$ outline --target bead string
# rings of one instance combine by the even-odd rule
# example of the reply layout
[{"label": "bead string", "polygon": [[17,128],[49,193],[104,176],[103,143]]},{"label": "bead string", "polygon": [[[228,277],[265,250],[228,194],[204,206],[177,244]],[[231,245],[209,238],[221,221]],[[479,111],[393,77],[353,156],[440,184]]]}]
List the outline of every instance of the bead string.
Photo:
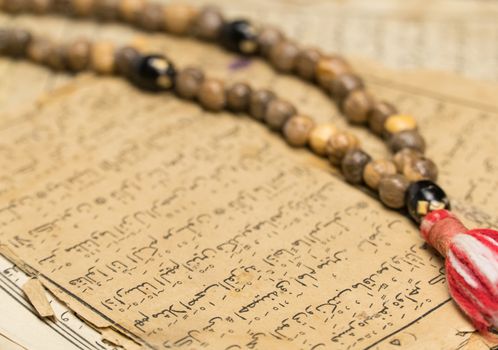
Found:
[{"label": "bead string", "polygon": [[317,48],[301,48],[277,29],[271,26],[257,27],[246,20],[226,21],[219,9],[209,6],[200,9],[184,4],[161,4],[139,0],[3,0],[2,10],[12,13],[30,12],[39,14],[51,12],[106,21],[121,21],[149,31],[164,31],[177,35],[191,35],[202,40],[217,42],[224,47],[243,55],[257,55],[268,60],[274,68],[283,73],[294,73],[306,80],[315,83],[327,92],[350,123],[368,125],[372,132],[384,138],[394,155],[392,160],[383,159],[373,160],[360,146],[359,140],[350,132],[338,130],[332,123],[316,125],[310,117],[299,113],[294,105],[269,90],[253,90],[247,83],[236,83],[226,88],[222,81],[206,77],[200,69],[191,66],[177,72],[170,60],[158,55],[144,56],[129,47],[115,50],[110,43],[90,43],[82,39],[65,45],[58,45],[45,38],[33,36],[27,31],[15,29],[1,31],[0,52],[15,57],[26,57],[37,63],[46,65],[55,70],[69,69],[74,72],[91,69],[101,74],[120,73],[142,88],[150,90],[166,90],[171,88],[181,97],[198,101],[206,110],[219,111],[225,108],[235,112],[248,112],[253,118],[264,121],[273,131],[280,131],[291,146],[300,147],[308,145],[316,155],[327,156],[332,164],[341,168],[346,181],[358,185],[363,183],[378,193],[380,199],[388,208],[401,209],[406,205],[412,218],[417,222],[430,211],[450,207],[444,192],[435,184],[439,172],[434,162],[424,156],[425,141],[418,131],[416,121],[412,116],[398,113],[395,107],[384,101],[376,101],[366,89],[362,79],[354,73],[350,64],[341,56],[324,54]]},{"label": "bead string", "polygon": [[228,87],[220,80],[206,77],[200,68],[190,67],[177,70],[171,61],[160,55],[145,55],[131,46],[116,49],[112,44],[104,42],[91,43],[85,40],[78,40],[65,44],[56,44],[46,38],[35,36],[25,30],[14,28],[0,29],[0,54],[20,58],[24,57],[55,70],[66,69],[76,73],[88,69],[100,74],[120,74],[140,88],[155,91],[173,90],[180,97],[198,102],[204,108],[211,111],[227,110],[247,113],[255,119],[265,122],[270,129],[281,132],[286,141],[293,147],[309,146],[318,156],[327,156],[333,165],[340,167],[346,180],[354,184],[364,183],[371,188],[378,191],[380,200],[389,208],[400,209],[406,205],[412,220],[421,223],[421,234],[427,242],[447,258],[445,263],[449,290],[454,300],[472,321],[477,330],[484,332],[495,331],[498,327],[498,232],[490,229],[469,230],[448,210],[450,205],[445,193],[436,183],[437,169],[433,162],[423,156],[425,141],[419,133],[413,116],[401,114],[389,103],[375,100],[367,91],[363,82],[344,59],[335,55],[327,55],[314,48],[301,49],[274,27],[257,28],[245,20],[226,21],[217,8],[209,7],[197,9],[188,5],[162,5],[141,0],[0,0],[0,9],[13,13],[26,12],[45,13],[51,11],[107,21],[120,20],[147,30],[162,30],[179,35],[191,34],[198,38],[218,42],[228,49],[246,55],[258,54],[283,73],[295,73],[302,78],[316,83],[330,95],[350,123],[368,125],[372,132],[383,137],[394,154],[393,160],[374,160],[360,148],[358,139],[347,131],[339,131],[330,123],[318,125],[309,117],[299,113],[292,104],[266,89],[253,90],[247,83],[237,82]]}]

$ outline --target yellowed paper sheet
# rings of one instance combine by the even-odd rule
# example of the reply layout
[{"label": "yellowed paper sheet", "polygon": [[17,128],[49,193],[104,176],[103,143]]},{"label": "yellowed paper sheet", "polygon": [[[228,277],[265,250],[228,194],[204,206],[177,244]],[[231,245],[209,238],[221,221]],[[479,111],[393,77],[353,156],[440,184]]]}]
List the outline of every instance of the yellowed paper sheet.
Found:
[{"label": "yellowed paper sheet", "polygon": [[[440,258],[424,247],[409,219],[383,208],[377,202],[326,171],[324,162],[287,147],[280,139],[249,118],[203,113],[198,107],[169,96],[146,96],[118,80],[85,78],[65,94],[60,94],[23,118],[2,126],[3,156],[8,158],[3,187],[2,241],[33,269],[119,329],[150,347],[225,348],[229,347],[344,348],[373,348],[391,344],[455,348],[466,339],[471,328],[448,299]],[[478,221],[487,226],[496,226],[497,218],[489,213],[497,207],[496,193],[489,189],[496,185],[496,155],[491,152],[497,140],[486,135],[495,131],[496,107],[491,103],[461,97],[450,89],[435,91],[370,67],[370,84],[383,96],[418,114],[438,164],[442,164],[441,183],[452,195],[454,206],[469,222]],[[288,78],[278,78],[274,85],[278,91],[286,80],[287,97],[302,95],[302,109],[324,119],[339,119],[324,110],[328,104],[320,93]],[[365,147],[381,153],[380,142],[366,137]],[[462,174],[463,166],[476,168],[477,178]],[[258,64],[246,71],[265,77]],[[458,137],[438,138],[442,130]]]},{"label": "yellowed paper sheet", "polygon": [[[303,151],[290,149],[275,135],[247,117],[204,113],[196,106],[167,95],[154,96],[141,93],[118,80],[85,78],[20,114],[11,112],[0,124],[2,177],[0,185],[0,238],[11,258],[26,262],[27,269],[39,271],[41,280],[80,314],[91,313],[98,326],[110,326],[151,348],[207,348],[366,349],[403,348],[454,349],[481,343],[480,338],[470,337],[472,329],[447,296],[441,260],[423,244],[410,220],[381,206],[370,195],[344,183],[326,164]],[[447,76],[392,72],[361,61],[354,62],[377,95],[416,115],[428,140],[430,156],[441,166],[440,182],[450,195],[455,209],[469,225],[498,227],[498,183],[497,129],[498,105],[492,97],[497,89]],[[167,52],[177,62],[198,63],[216,76],[249,81],[259,87],[272,87],[283,97],[295,101],[301,111],[323,121],[332,120],[346,127],[326,96],[315,89],[292,78],[279,76],[258,61],[238,70],[231,69],[235,57],[194,41],[158,38],[152,44]],[[354,128],[368,151],[378,156],[386,153],[383,144],[358,128]],[[45,70],[21,63],[6,62],[21,77],[49,75]],[[107,35],[126,36],[123,30],[116,28]],[[27,100],[39,94],[28,89]],[[83,32],[94,27],[80,23]],[[23,87],[22,80],[11,85]]]},{"label": "yellowed paper sheet", "polygon": [[34,278],[29,280],[23,285],[22,289],[25,294],[28,298],[30,302],[34,307],[39,315],[42,317],[53,317],[54,313],[47,299],[46,292],[38,279]]}]

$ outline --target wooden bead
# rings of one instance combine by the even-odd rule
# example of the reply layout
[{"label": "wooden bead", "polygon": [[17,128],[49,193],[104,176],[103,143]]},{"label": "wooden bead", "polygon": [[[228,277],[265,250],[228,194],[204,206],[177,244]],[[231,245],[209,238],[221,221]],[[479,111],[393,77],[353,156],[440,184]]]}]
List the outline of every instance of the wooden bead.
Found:
[{"label": "wooden bead", "polygon": [[364,169],[363,174],[363,179],[366,184],[372,189],[377,190],[379,186],[380,180],[385,176],[392,175],[396,174],[397,170],[395,164],[391,161],[383,159],[378,159],[380,160],[375,160],[367,164]]},{"label": "wooden bead", "polygon": [[389,175],[384,177],[380,180],[378,191],[379,189],[379,196],[381,200],[386,206],[390,208],[397,209],[403,208],[405,204],[405,194],[408,188],[410,183],[404,176],[397,174],[393,175]]},{"label": "wooden bead", "polygon": [[156,31],[161,30],[164,26],[163,10],[163,6],[159,4],[155,3],[145,3],[139,12],[136,18],[135,23],[141,28],[147,31]]},{"label": "wooden bead", "polygon": [[329,89],[333,79],[334,79],[340,75],[346,73],[351,72],[351,68],[347,62],[342,58],[338,56],[322,56],[319,60],[316,66],[315,76],[320,86],[324,88]]},{"label": "wooden bead", "polygon": [[53,12],[60,13],[66,16],[72,16],[76,15],[76,10],[73,5],[73,1],[71,0],[52,0],[51,11]]},{"label": "wooden bead", "polygon": [[264,119],[268,126],[273,130],[281,130],[286,122],[289,118],[296,114],[296,108],[292,104],[287,101],[278,98],[274,98],[269,102],[266,110]]},{"label": "wooden bead", "polygon": [[284,40],[284,36],[281,31],[274,27],[270,26],[264,26],[259,32],[257,37],[257,41],[259,48],[260,54],[264,57],[268,57],[271,49],[279,42]]},{"label": "wooden bead", "polygon": [[264,120],[265,115],[267,107],[270,101],[275,98],[275,94],[271,91],[262,89],[264,90],[257,90],[252,92],[250,98],[249,112],[252,117],[258,120]]},{"label": "wooden bead", "polygon": [[407,164],[416,160],[417,159],[422,158],[423,156],[420,152],[414,149],[410,148],[404,148],[395,153],[393,160],[394,163],[398,172],[402,173],[405,166]]},{"label": "wooden bead", "polygon": [[194,34],[198,37],[205,40],[213,40],[217,39],[224,24],[224,19],[219,9],[211,6],[208,6],[201,9],[194,22]]},{"label": "wooden bead", "polygon": [[190,99],[194,99],[197,95],[201,85],[204,79],[204,73],[200,69],[193,67],[189,67],[182,70],[177,74],[175,84],[175,90],[178,95],[183,98]]},{"label": "wooden bead", "polygon": [[47,39],[38,37],[35,37],[30,43],[27,48],[26,52],[29,59],[38,64],[45,64],[48,62],[48,58],[51,52],[53,45],[53,43]]},{"label": "wooden bead", "polygon": [[75,15],[82,17],[86,17],[91,15],[93,12],[95,7],[95,3],[100,0],[71,0],[71,7]]},{"label": "wooden bead", "polygon": [[133,47],[128,46],[119,49],[116,51],[115,60],[116,68],[119,73],[120,74],[128,78],[131,78],[135,71],[135,67],[137,64],[141,56],[139,52]]},{"label": "wooden bead", "polygon": [[51,0],[29,0],[29,7],[31,11],[37,14],[43,14],[47,13],[50,9],[52,2]]},{"label": "wooden bead", "polygon": [[375,102],[370,113],[368,117],[368,121],[370,129],[377,135],[382,135],[385,133],[384,126],[387,119],[391,116],[398,113],[397,112],[396,108],[392,105],[386,102]]},{"label": "wooden bead", "polygon": [[51,45],[50,50],[45,63],[47,65],[52,69],[57,71],[66,69],[66,65],[67,51],[66,47],[65,47],[61,45]]},{"label": "wooden bead", "polygon": [[348,151],[359,147],[359,140],[352,134],[346,131],[338,131],[332,135],[327,143],[326,148],[326,153],[329,159],[333,165],[339,165],[342,161],[343,158]]},{"label": "wooden bead", "polygon": [[326,154],[326,147],[329,140],[337,131],[337,129],[334,124],[329,123],[324,124],[320,124],[316,126],[311,130],[309,143],[312,150],[317,154],[322,156]]},{"label": "wooden bead", "polygon": [[230,110],[238,112],[246,111],[248,109],[250,100],[251,92],[251,88],[248,84],[244,83],[234,83],[227,91],[227,106]]},{"label": "wooden bead", "polygon": [[119,18],[119,0],[98,0],[94,2],[93,8],[93,12],[96,18],[103,21],[113,21]]},{"label": "wooden bead", "polygon": [[19,57],[24,56],[32,38],[31,33],[25,30],[21,29],[14,28],[16,29],[8,30],[4,35],[5,45],[6,45],[5,49],[5,53],[11,56],[15,57]]},{"label": "wooden bead", "polygon": [[270,60],[273,66],[278,70],[284,72],[290,72],[294,69],[296,61],[297,56],[299,52],[299,48],[293,42],[287,41],[281,41],[271,48],[270,53]]},{"label": "wooden bead", "polygon": [[14,14],[20,13],[26,11],[28,4],[26,0],[3,0],[2,9],[4,11],[9,13]]},{"label": "wooden bead", "polygon": [[371,157],[363,151],[359,149],[352,149],[347,152],[342,160],[341,164],[341,168],[344,176],[347,182],[354,184],[360,184],[363,179],[363,172],[366,165],[371,161]]},{"label": "wooden bead", "polygon": [[404,148],[411,148],[416,150],[424,154],[425,148],[425,141],[421,135],[415,130],[408,130],[406,131],[398,132],[390,137],[388,143],[393,153],[395,153]]},{"label": "wooden bead", "polygon": [[80,71],[84,70],[88,67],[90,60],[90,43],[86,40],[80,39],[68,45],[67,50],[66,56],[67,62],[67,67],[74,71]]},{"label": "wooden bead", "polygon": [[307,48],[300,51],[296,58],[295,67],[297,73],[301,78],[309,80],[313,80],[315,76],[316,67],[318,62],[321,57],[321,54],[319,50],[315,48]]},{"label": "wooden bead", "polygon": [[358,76],[354,74],[350,73],[344,73],[333,79],[330,88],[330,92],[333,97],[340,106],[344,100],[354,91],[364,88],[364,84],[362,79]]},{"label": "wooden bead", "polygon": [[289,145],[296,147],[300,147],[305,146],[308,142],[310,135],[311,131],[314,126],[314,121],[310,117],[302,115],[295,115],[288,119],[285,124],[283,128],[283,134],[285,138]]},{"label": "wooden bead", "polygon": [[109,42],[97,42],[92,44],[90,54],[90,65],[95,72],[106,75],[111,74],[115,71],[115,49],[113,44]]},{"label": "wooden bead", "polygon": [[395,114],[388,117],[385,122],[384,126],[384,130],[389,134],[393,134],[409,130],[416,130],[417,126],[416,120],[410,115],[399,114]]},{"label": "wooden bead", "polygon": [[438,170],[436,164],[430,159],[421,157],[405,163],[403,169],[403,173],[410,182],[414,182],[422,180],[429,180],[435,182],[438,176]]},{"label": "wooden bead", "polygon": [[169,32],[178,35],[184,35],[188,33],[192,28],[193,24],[196,19],[198,12],[196,8],[190,5],[182,3],[175,3],[164,6],[163,14],[164,28]]},{"label": "wooden bead", "polygon": [[366,123],[368,119],[368,116],[374,104],[374,100],[369,93],[362,89],[356,90],[350,93],[348,97],[344,100],[343,107],[344,113],[348,120],[353,123]]},{"label": "wooden bead", "polygon": [[131,23],[135,23],[139,17],[145,4],[145,0],[120,0],[118,8],[119,17],[125,21]]},{"label": "wooden bead", "polygon": [[202,82],[198,92],[198,98],[202,106],[206,109],[212,111],[218,111],[222,110],[225,106],[226,102],[224,85],[221,80],[209,78],[210,79],[206,79]]}]

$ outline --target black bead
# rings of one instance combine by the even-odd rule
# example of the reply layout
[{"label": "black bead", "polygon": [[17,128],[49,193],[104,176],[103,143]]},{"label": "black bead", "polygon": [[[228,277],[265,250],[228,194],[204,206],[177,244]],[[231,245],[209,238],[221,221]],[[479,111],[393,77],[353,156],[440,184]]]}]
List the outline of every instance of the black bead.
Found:
[{"label": "black bead", "polygon": [[224,24],[220,33],[220,41],[223,46],[229,50],[248,55],[254,54],[258,51],[257,37],[257,33],[254,26],[247,20],[236,20],[231,22]]},{"label": "black bead", "polygon": [[155,91],[167,90],[173,88],[176,71],[172,62],[162,55],[150,55],[141,57],[137,61],[134,73],[131,77],[132,82],[136,84],[139,87],[146,90]]},{"label": "black bead", "polygon": [[421,180],[410,185],[406,193],[405,201],[410,215],[415,222],[419,223],[424,216],[433,210],[442,209],[450,209],[450,203],[448,198],[443,190],[438,185],[431,181],[427,180]]}]

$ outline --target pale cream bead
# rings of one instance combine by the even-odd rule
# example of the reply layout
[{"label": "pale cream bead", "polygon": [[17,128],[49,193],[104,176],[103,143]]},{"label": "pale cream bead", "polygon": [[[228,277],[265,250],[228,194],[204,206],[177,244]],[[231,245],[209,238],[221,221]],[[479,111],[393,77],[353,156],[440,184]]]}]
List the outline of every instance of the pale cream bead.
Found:
[{"label": "pale cream bead", "polygon": [[115,69],[115,49],[113,44],[109,42],[102,41],[93,43],[91,49],[91,66],[93,70],[100,74],[112,74]]},{"label": "pale cream bead", "polygon": [[312,150],[317,154],[323,156],[326,154],[326,149],[327,143],[333,134],[337,133],[337,129],[335,125],[331,123],[326,123],[315,126],[312,130],[310,134],[309,144]]},{"label": "pale cream bead", "polygon": [[396,114],[388,117],[385,122],[384,129],[390,134],[394,134],[402,131],[413,130],[417,128],[417,124],[415,118],[410,115],[400,114]]}]

